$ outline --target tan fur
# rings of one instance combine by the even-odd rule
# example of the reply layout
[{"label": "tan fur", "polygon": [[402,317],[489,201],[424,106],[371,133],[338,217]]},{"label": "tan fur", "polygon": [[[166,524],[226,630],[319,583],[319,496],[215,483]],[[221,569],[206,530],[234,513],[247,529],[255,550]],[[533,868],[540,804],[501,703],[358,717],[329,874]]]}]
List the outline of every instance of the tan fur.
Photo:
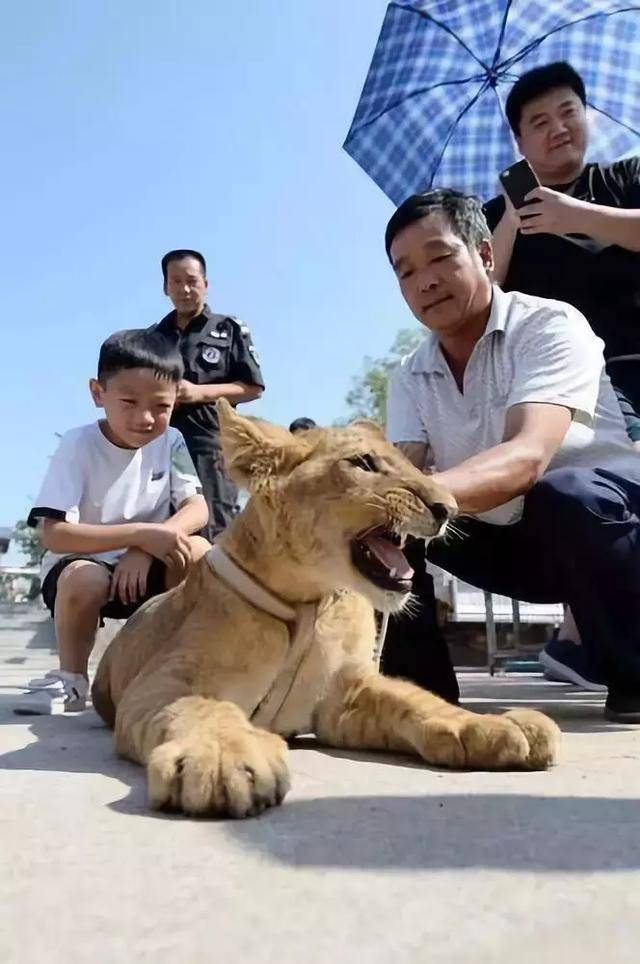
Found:
[{"label": "tan fur", "polygon": [[[545,768],[554,761],[560,737],[556,725],[538,712],[521,710],[499,716],[475,714],[449,704],[410,683],[381,677],[371,663],[375,637],[374,608],[389,612],[401,608],[407,597],[378,589],[351,564],[351,539],[379,524],[420,537],[434,536],[439,528],[428,507],[437,502],[454,507],[453,500],[384,440],[378,428],[364,422],[340,429],[314,430],[294,437],[281,428],[237,415],[227,403],[218,403],[226,462],[236,480],[250,489],[253,498],[219,543],[231,559],[272,593],[300,611],[300,604],[316,605],[310,644],[282,706],[268,724],[270,731],[254,726],[250,719],[284,667],[291,642],[291,625],[252,606],[212,571],[206,558],[199,561],[183,584],[148,603],[129,620],[107,650],[99,666],[92,693],[97,711],[115,731],[116,750],[122,755],[147,766],[150,805],[191,813],[246,817],[281,802],[289,786],[284,737],[313,730],[326,744],[363,749],[385,749],[415,753],[431,764],[460,768]],[[378,472],[365,471],[346,460],[365,453],[377,458]]]}]

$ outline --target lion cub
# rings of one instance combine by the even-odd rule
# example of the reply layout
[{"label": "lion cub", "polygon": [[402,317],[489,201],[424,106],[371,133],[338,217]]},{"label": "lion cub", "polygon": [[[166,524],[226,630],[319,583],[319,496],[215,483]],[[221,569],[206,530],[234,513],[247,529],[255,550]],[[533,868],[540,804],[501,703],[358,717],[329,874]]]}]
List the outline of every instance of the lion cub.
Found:
[{"label": "lion cub", "polygon": [[372,661],[375,638],[374,610],[397,612],[408,599],[412,573],[401,549],[407,536],[436,537],[456,510],[453,499],[410,464],[371,423],[356,423],[345,428],[314,429],[296,437],[278,426],[238,415],[225,400],[218,403],[224,454],[230,475],[252,493],[247,506],[180,586],[148,602],[130,619],[109,646],[99,666],[93,688],[94,707],[114,730],[117,752],[147,767],[150,805],[189,813],[248,817],[282,802],[289,787],[286,737],[314,731],[322,742],[333,746],[410,752],[431,764],[455,768],[545,769],[555,760],[560,732],[552,721],[536,711],[521,710],[482,716],[451,705],[410,683],[380,676]]}]

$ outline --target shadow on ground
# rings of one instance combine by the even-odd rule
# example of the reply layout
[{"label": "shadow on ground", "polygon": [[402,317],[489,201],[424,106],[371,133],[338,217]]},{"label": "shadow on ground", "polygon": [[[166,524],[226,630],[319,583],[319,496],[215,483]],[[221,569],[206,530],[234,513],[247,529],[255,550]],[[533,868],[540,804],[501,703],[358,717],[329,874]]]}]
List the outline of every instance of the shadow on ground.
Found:
[{"label": "shadow on ground", "polygon": [[[584,873],[640,868],[640,836],[637,831],[640,800],[633,798],[563,797],[514,793],[474,792],[479,777],[472,772],[456,775],[456,793],[442,793],[448,776],[425,767],[425,794],[416,795],[372,795],[293,800],[255,820],[225,822],[225,831],[243,846],[285,866],[383,870],[483,868],[519,871],[568,871]],[[26,747],[0,756],[0,769],[102,774],[117,779],[130,789],[127,795],[109,806],[119,814],[152,816],[146,805],[144,770],[115,756],[110,733],[92,712],[75,717],[54,716],[29,719],[29,729],[37,739]],[[384,756],[325,750],[329,754],[380,765]],[[412,759],[387,757],[385,762],[396,767],[421,767]],[[525,790],[529,774],[516,774],[514,788]],[[320,749],[314,740],[295,741],[294,747]],[[185,820],[180,816],[156,815],[159,820]],[[469,793],[460,792],[461,782],[468,782]]]},{"label": "shadow on ground", "polygon": [[515,871],[580,872],[582,873],[640,868],[640,841],[637,831],[638,800],[585,797],[557,797],[478,793],[413,796],[334,797],[293,802],[259,820],[229,823],[229,831],[242,844],[288,866],[384,870],[408,869],[421,870],[485,868]]}]

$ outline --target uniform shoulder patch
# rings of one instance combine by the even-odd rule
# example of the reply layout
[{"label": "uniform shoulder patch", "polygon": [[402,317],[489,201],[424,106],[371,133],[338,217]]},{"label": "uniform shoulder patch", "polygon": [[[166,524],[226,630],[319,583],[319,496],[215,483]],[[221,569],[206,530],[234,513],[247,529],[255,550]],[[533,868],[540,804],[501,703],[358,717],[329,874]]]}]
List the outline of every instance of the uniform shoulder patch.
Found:
[{"label": "uniform shoulder patch", "polygon": [[239,326],[240,331],[241,335],[245,337],[250,336],[250,330],[249,326],[235,316],[231,316],[233,321]]}]

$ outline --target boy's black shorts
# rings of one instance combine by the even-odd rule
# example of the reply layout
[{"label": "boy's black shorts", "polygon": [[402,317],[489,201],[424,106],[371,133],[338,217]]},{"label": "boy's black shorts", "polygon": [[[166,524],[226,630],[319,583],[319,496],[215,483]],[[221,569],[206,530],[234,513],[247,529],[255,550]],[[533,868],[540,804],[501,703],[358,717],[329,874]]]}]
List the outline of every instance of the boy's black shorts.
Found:
[{"label": "boy's black shorts", "polygon": [[[101,618],[128,619],[145,601],[166,591],[165,581],[166,573],[166,567],[164,563],[154,558],[149,569],[147,577],[146,591],[143,597],[133,604],[125,604],[118,598],[108,602],[101,610]],[[89,556],[77,554],[66,556],[57,562],[46,575],[41,590],[43,600],[50,612],[54,617],[58,579],[63,571],[71,562],[79,560],[88,560],[104,567],[112,574],[115,569],[115,565]]]}]

